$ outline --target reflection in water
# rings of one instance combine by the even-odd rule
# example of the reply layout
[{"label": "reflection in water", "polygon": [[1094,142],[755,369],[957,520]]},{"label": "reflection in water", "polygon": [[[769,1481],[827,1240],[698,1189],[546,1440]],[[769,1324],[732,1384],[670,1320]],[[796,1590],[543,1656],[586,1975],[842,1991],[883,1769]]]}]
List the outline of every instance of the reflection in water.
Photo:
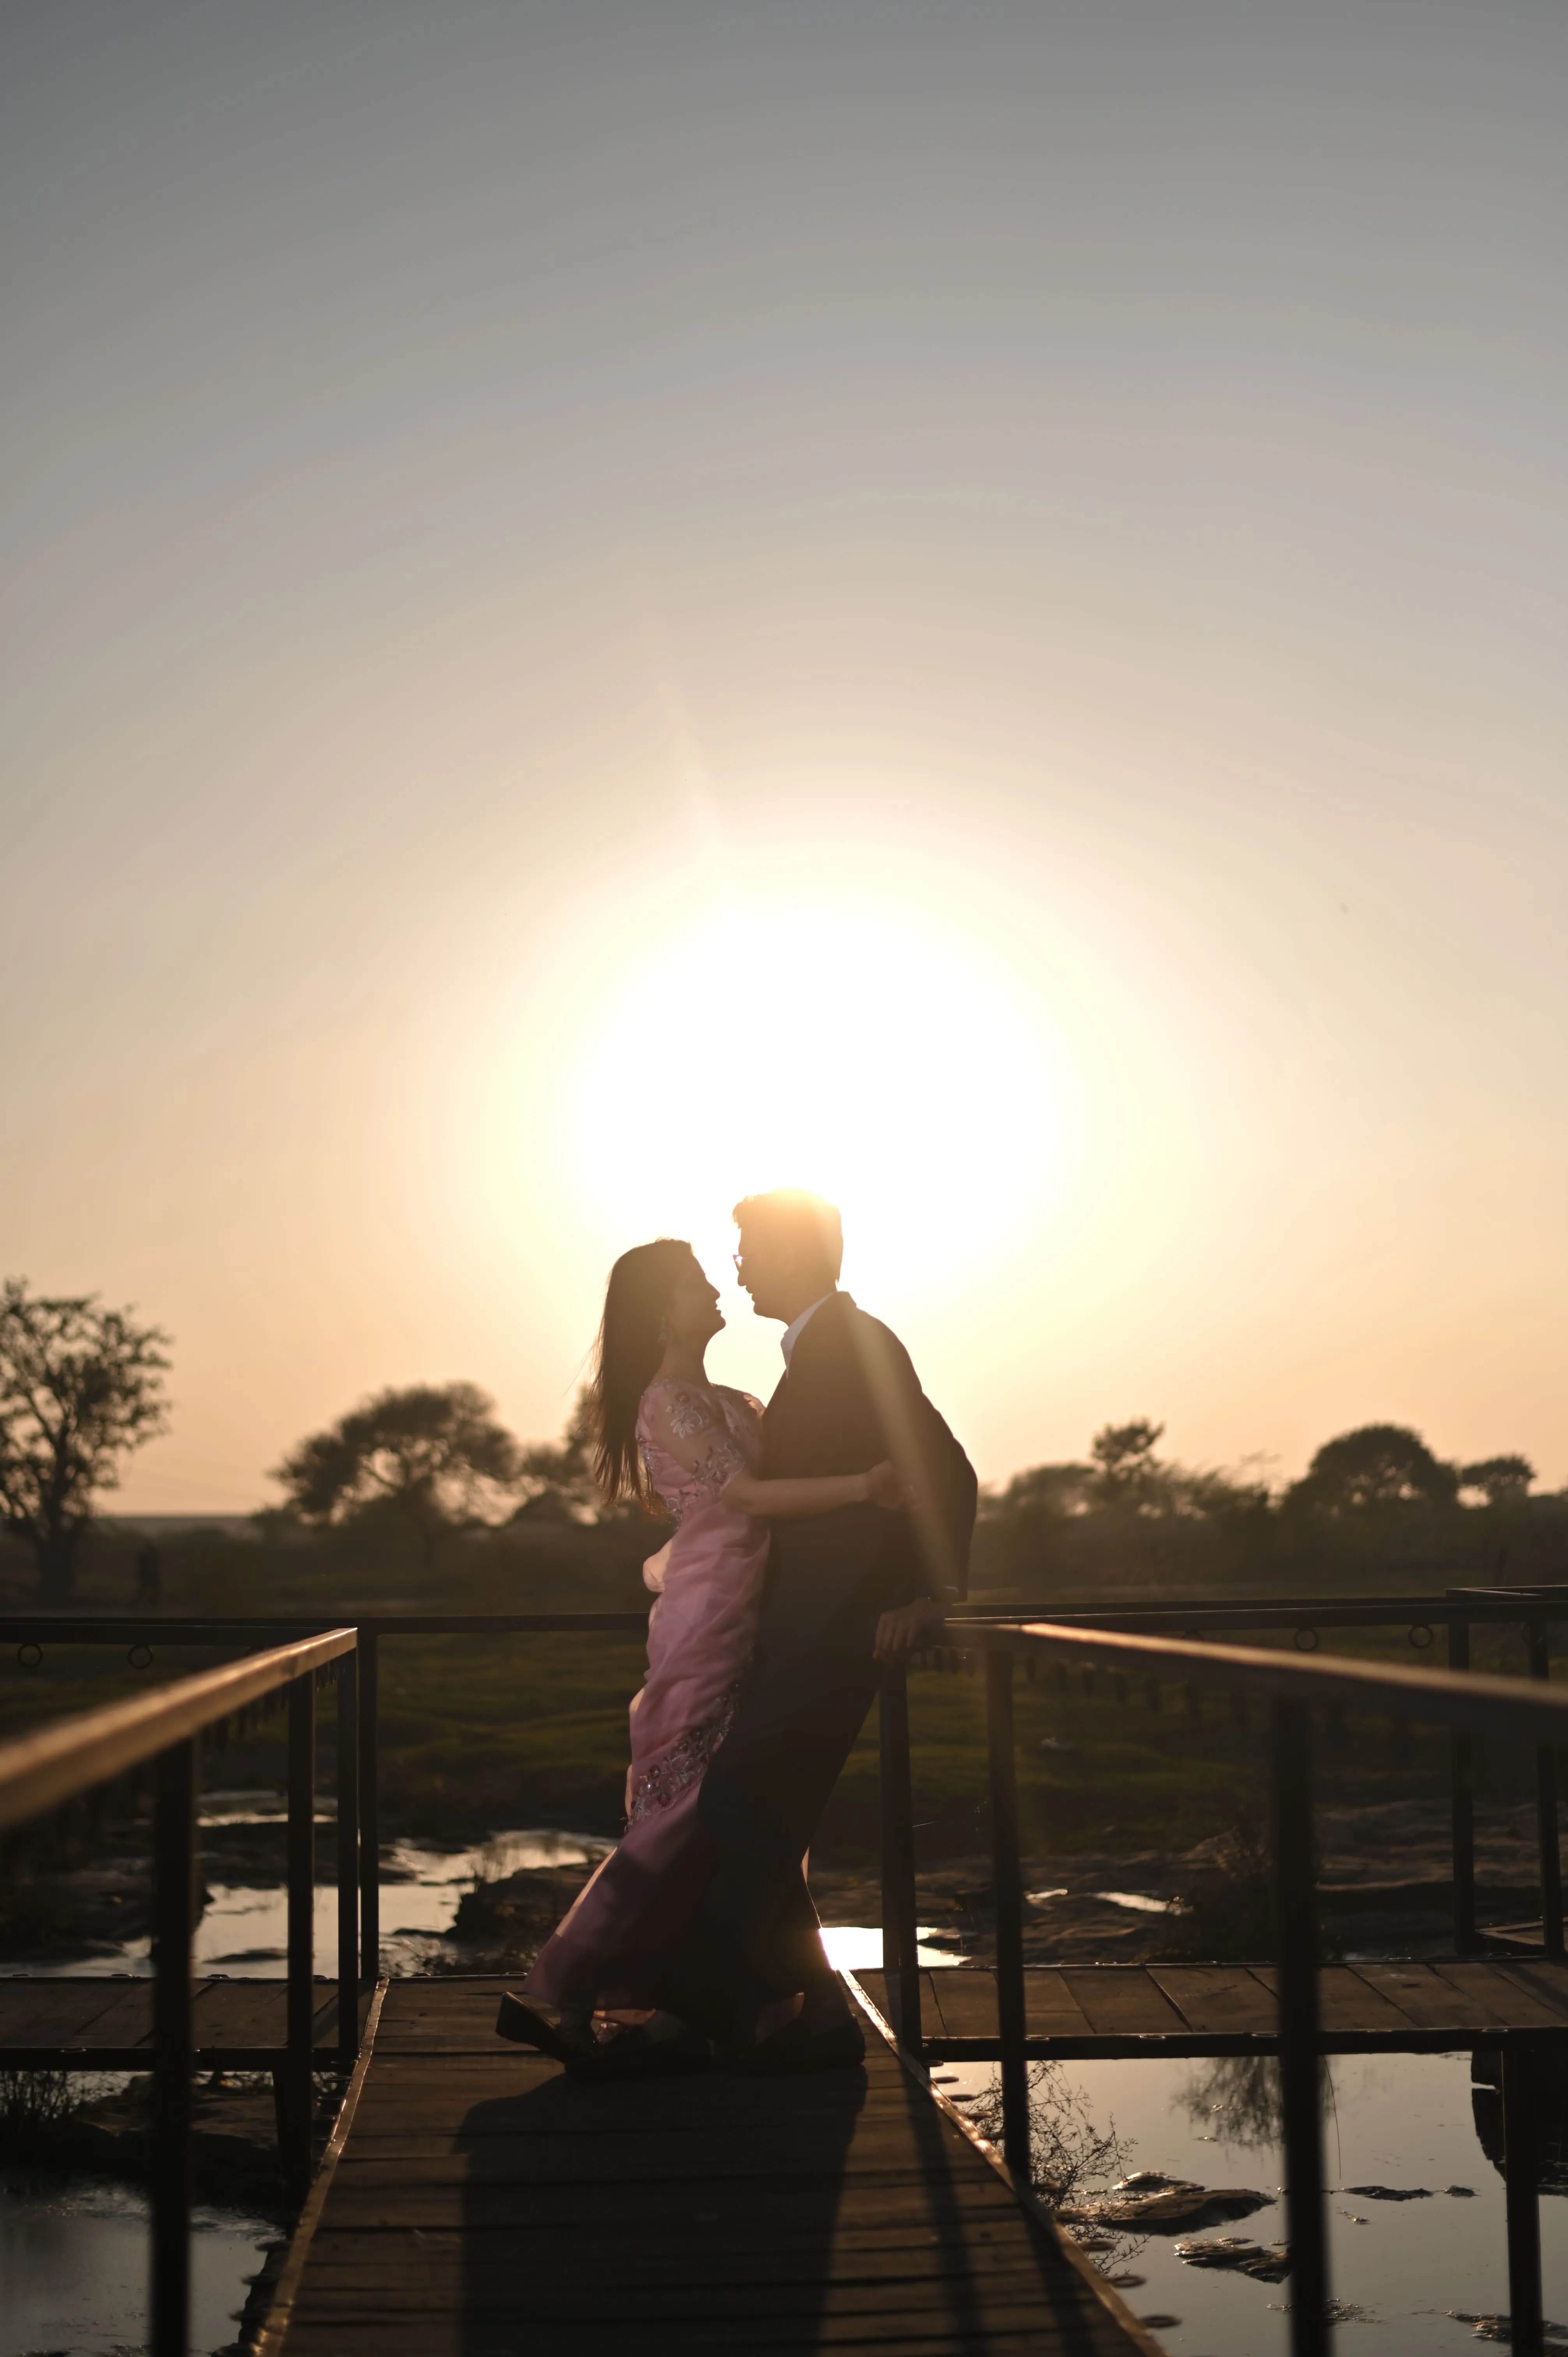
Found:
[{"label": "reflection in water", "polygon": [[[596,1863],[614,1845],[600,1837],[535,1828],[506,1832],[465,1848],[444,1852],[403,1840],[381,1845],[381,1970],[397,1976],[461,1965],[461,1952],[449,1937],[459,1897],[478,1880],[497,1880],[517,1871]],[[205,1881],[206,1902],[194,1936],[196,1969],[240,1977],[277,1975],[286,1964],[286,1900],[280,1849],[275,1860],[258,1861],[253,1879],[219,1878],[209,1866]],[[61,1961],[19,1963],[8,1968],[48,1976],[150,1972],[149,1938],[143,1936]],[[285,1813],[275,1794],[209,1794],[201,1813],[203,1828],[233,1835],[284,1823]],[[317,1881],[314,1907],[314,1969],[330,1977],[337,1970],[337,1891],[332,1883]]]},{"label": "reflection in water", "polygon": [[[1568,2194],[1568,2062],[1554,2047],[1543,2044],[1532,2060],[1531,2072],[1536,2107],[1537,2151],[1537,2182],[1540,2191],[1551,2195]],[[1500,2178],[1505,2170],[1501,2091],[1501,2057],[1495,2051],[1477,2051],[1471,2057],[1471,2099],[1476,2133],[1482,2150]]]},{"label": "reflection in water", "polygon": [[[1470,2055],[1335,2057],[1326,2070],[1326,2158],[1329,2185],[1330,2268],[1342,2323],[1356,2325],[1355,2344],[1383,2357],[1437,2357],[1472,2345],[1474,2321],[1508,2309],[1503,2186],[1497,2169],[1482,2169],[1477,2145],[1492,2146],[1497,2091],[1471,2081]],[[1180,2357],[1285,2357],[1289,2290],[1230,2269],[1184,2266],[1175,2244],[1238,2232],[1269,2247],[1285,2241],[1275,2067],[1260,2058],[1204,2063],[1143,2059],[1070,2065],[1080,2110],[1090,2129],[1136,2147],[1138,2167],[1215,2188],[1246,2184],[1276,2197],[1241,2227],[1193,2238],[1150,2233],[1134,2252],[1094,2226],[1079,2238],[1106,2276],[1136,2274],[1134,2312],[1182,2319],[1157,2329],[1160,2344]],[[1547,2201],[1541,2210],[1544,2300],[1548,2314],[1568,2316],[1568,2206]],[[1557,2083],[1547,2127],[1543,2184],[1568,2191],[1568,2072]]]},{"label": "reflection in water", "polygon": [[[59,2352],[59,2357],[125,2357],[145,2345],[148,2248],[147,2201],[137,2192],[113,2186],[87,2185],[34,2176],[8,2182],[0,2210],[0,2281],[5,2286],[0,2357],[22,2357],[22,2352]],[[249,2276],[258,2271],[276,2231],[259,2220],[201,2207],[193,2213],[192,2347],[205,2352],[232,2344]]]},{"label": "reflection in water", "polygon": [[1201,2065],[1181,2092],[1179,2100],[1195,2132],[1205,2141],[1216,2141],[1221,2126],[1225,2141],[1248,2151],[1275,2147],[1282,2138],[1278,2063],[1274,2057],[1223,2057]]},{"label": "reflection in water", "polygon": [[[1200,2066],[1178,2098],[1201,2141],[1222,2141],[1245,2151],[1277,2147],[1283,2137],[1283,2117],[1278,2061],[1272,2056],[1219,2058]],[[1330,2064],[1325,2060],[1319,2068],[1319,2108],[1331,2122],[1335,2104],[1335,2084]]]},{"label": "reflection in water", "polygon": [[[1129,2141],[1119,2135],[1114,2118],[1108,2117],[1102,2129],[1097,2125],[1082,2088],[1069,2080],[1062,2065],[1046,2061],[1031,2065],[1028,2075],[1031,2130],[1031,2181],[1055,2206],[1075,2201],[1124,2176],[1133,2148]],[[1000,2082],[968,2105],[967,2117],[991,2141],[1000,2147],[1003,2136]]]}]

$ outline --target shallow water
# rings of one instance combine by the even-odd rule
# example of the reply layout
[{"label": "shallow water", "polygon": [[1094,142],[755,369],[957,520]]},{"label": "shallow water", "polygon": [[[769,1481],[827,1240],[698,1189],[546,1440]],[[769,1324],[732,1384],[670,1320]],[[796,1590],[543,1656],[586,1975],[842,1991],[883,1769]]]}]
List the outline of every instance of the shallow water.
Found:
[{"label": "shallow water", "polygon": [[[128,2357],[145,2348],[149,2257],[147,2204],[145,2196],[121,2187],[65,2185],[9,2190],[0,2201],[0,2281],[5,2287],[0,2323],[0,2357]],[[232,2344],[249,2276],[261,2267],[264,2247],[278,2231],[259,2220],[204,2207],[192,2215],[192,2351],[206,2353]]]},{"label": "shallow water", "polygon": [[[381,1970],[398,1977],[461,1963],[462,1951],[448,1936],[460,1896],[480,1877],[497,1878],[521,1869],[596,1862],[615,1845],[600,1837],[533,1828],[502,1833],[477,1845],[447,1852],[401,1842],[382,1846]],[[196,1970],[238,1976],[279,1976],[286,1965],[286,1892],[281,1881],[267,1885],[207,1883],[210,1896],[196,1930],[193,1952]],[[0,1967],[19,1972],[71,1976],[149,1972],[150,1936],[145,1935],[71,1962]],[[202,1810],[201,1824],[214,1827],[278,1824],[285,1818],[274,1795],[213,1794]],[[337,1890],[318,1883],[314,1903],[314,1970],[328,1977],[338,1970]]]},{"label": "shallow water", "polygon": [[[1469,2054],[1335,2058],[1330,2067],[1332,2099],[1325,2125],[1329,2184],[1430,2188],[1431,2199],[1381,2201],[1335,2191],[1330,2198],[1331,2290],[1364,2314],[1340,2325],[1338,2346],[1384,2357],[1431,2357],[1476,2346],[1473,2328],[1446,2315],[1450,2309],[1491,2315],[1508,2309],[1503,2182],[1478,2143],[1472,2115]],[[1274,2193],[1275,2204],[1215,2231],[1271,2245],[1286,2240],[1280,2153],[1272,2141],[1252,2142],[1214,2064],[1142,2059],[1064,2064],[1060,2078],[1099,2130],[1113,2126],[1125,2148],[1125,2169],[1158,2171],[1213,2187],[1240,2186]],[[1137,2317],[1176,2316],[1180,2324],[1156,2328],[1161,2344],[1182,2357],[1285,2357],[1290,2283],[1265,2285],[1231,2271],[1187,2267],[1175,2256],[1176,2235],[1118,2236],[1114,2250],[1092,2255],[1104,2274],[1142,2276],[1122,2293]],[[1541,2196],[1544,2307],[1549,2317],[1568,2319],[1568,2207],[1560,2197]],[[938,2068],[932,2080],[966,2109],[995,2088],[994,2065]],[[1446,2196],[1449,2184],[1472,2187],[1474,2199]]]}]

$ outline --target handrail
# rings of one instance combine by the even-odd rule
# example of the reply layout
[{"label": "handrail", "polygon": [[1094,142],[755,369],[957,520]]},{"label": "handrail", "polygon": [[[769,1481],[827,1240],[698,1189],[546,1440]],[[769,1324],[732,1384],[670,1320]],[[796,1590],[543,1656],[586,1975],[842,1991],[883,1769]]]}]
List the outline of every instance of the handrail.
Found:
[{"label": "handrail", "polygon": [[970,1623],[948,1621],[936,1634],[958,1649],[993,1648],[1144,1676],[1158,1669],[1228,1688],[1306,1705],[1361,1709],[1392,1708],[1398,1715],[1424,1723],[1436,1722],[1534,1745],[1568,1744],[1568,1688],[1540,1690],[1525,1681],[1477,1673],[1465,1674],[1367,1663],[1339,1657],[1305,1656],[1253,1647],[1230,1646],[1107,1631],[1084,1631],[1052,1622]]},{"label": "handrail", "polygon": [[34,1817],[144,1762],[265,1695],[356,1649],[356,1631],[347,1627],[177,1681],[150,1694],[68,1717],[0,1746],[0,1830]]},{"label": "handrail", "polygon": [[315,1688],[318,1671],[338,1663],[338,2060],[351,2064],[359,2041],[359,1946],[356,1900],[361,1857],[357,1771],[364,1736],[359,1708],[359,1636],[353,1626],[341,1626],[175,1681],[133,1698],[70,1716],[0,1746],[0,1830],[15,1827],[150,1761],[155,1761],[153,1931],[152,2347],[156,2357],[186,2357],[189,2341],[193,2023],[192,1935],[195,1919],[198,1738],[203,1731],[269,1695],[287,1690],[288,1730],[286,2035],[273,2061],[281,2156],[290,2185],[303,2196],[309,2172],[315,2054],[313,1966]]},{"label": "handrail", "polygon": [[[1289,1628],[1307,1623],[1326,1628],[1451,1622],[1456,1620],[1507,1624],[1520,1621],[1522,1603],[1535,1607],[1535,1617],[1568,1620],[1568,1590],[1450,1590],[1441,1595],[1412,1594],[1356,1598],[1335,1596],[1288,1598],[1268,1597],[1223,1602],[1190,1600],[1092,1609],[964,1605],[949,1617],[962,1627],[988,1621],[1011,1624],[1036,1618],[1047,1618],[1053,1625],[1133,1631],[1167,1627],[1191,1631],[1229,1628]],[[1561,1609],[1541,1612],[1541,1605],[1561,1598]]]},{"label": "handrail", "polygon": [[[930,1631],[931,1647],[985,1655],[995,1929],[995,1967],[1004,2156],[1027,2181],[1031,2143],[1014,1695],[1014,1660],[1049,1663],[1065,1682],[1076,1669],[1089,1691],[1108,1674],[1115,1698],[1127,1701],[1137,1685],[1156,1706],[1161,1684],[1213,1685],[1267,1705],[1284,2173],[1293,2281],[1290,2326],[1292,2357],[1326,2357],[1331,2319],[1319,2074],[1318,1948],[1312,1818],[1313,1713],[1351,1710],[1449,1727],[1455,1756],[1455,1845],[1468,1837],[1468,1743],[1477,1733],[1536,1747],[1541,1777],[1543,1895],[1548,1953],[1562,1953],[1562,1898],[1557,1877],[1555,1747],[1568,1744],[1568,1689],[1550,1691],[1545,1614],[1526,1613],[1530,1674],[1527,1681],[1474,1674],[1467,1670],[1470,1610],[1450,1615],[1450,1658],[1465,1674],[1386,1665],[1023,1617],[1006,1620],[950,1616]],[[884,1959],[888,2012],[902,2044],[916,2056],[922,2050],[905,1669],[893,1664],[884,1671],[882,1725],[884,1791]],[[1531,2157],[1507,2170],[1510,2308],[1516,2352],[1538,2357],[1542,2345],[1533,2134],[1525,2135],[1541,2032],[1508,2033],[1502,2038],[1505,2110],[1516,2122],[1514,2149]]]}]

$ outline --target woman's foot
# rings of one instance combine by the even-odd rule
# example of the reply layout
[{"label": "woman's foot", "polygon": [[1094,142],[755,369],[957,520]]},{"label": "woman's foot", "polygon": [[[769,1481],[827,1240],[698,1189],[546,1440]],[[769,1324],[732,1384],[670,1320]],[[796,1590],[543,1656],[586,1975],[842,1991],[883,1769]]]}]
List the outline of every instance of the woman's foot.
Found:
[{"label": "woman's foot", "polygon": [[685,2075],[711,2069],[714,2056],[709,2042],[702,2033],[672,2014],[656,2012],[642,2023],[620,2030],[565,2057],[566,2068],[573,2077],[598,2080]]}]

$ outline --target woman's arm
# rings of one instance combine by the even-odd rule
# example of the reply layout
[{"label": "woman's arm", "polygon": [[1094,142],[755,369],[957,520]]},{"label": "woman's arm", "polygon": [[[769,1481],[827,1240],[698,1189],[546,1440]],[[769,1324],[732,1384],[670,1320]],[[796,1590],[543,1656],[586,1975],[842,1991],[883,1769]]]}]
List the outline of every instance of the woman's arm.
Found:
[{"label": "woman's arm", "polygon": [[896,1511],[904,1503],[903,1486],[892,1463],[885,1462],[862,1474],[765,1480],[749,1473],[738,1474],[723,1491],[724,1502],[744,1512],[773,1520],[808,1518],[832,1512],[851,1505],[869,1503],[889,1512]]}]

